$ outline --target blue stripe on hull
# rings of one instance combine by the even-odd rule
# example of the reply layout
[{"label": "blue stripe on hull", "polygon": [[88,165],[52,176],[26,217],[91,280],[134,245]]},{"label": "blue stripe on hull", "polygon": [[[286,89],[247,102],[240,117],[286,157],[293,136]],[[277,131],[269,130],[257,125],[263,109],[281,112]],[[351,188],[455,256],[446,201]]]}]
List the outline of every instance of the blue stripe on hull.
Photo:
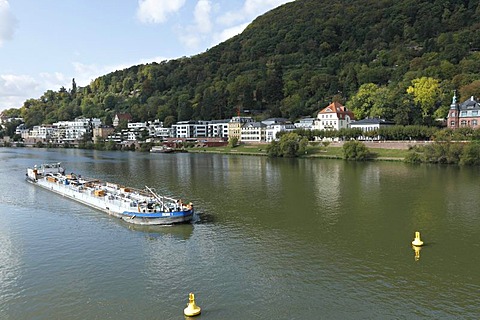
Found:
[{"label": "blue stripe on hull", "polygon": [[164,219],[168,220],[170,218],[176,218],[189,217],[193,215],[193,210],[188,210],[186,211],[162,212],[152,213],[141,213],[133,211],[132,212],[126,211],[123,212],[122,215],[129,217],[150,218],[148,219]]}]

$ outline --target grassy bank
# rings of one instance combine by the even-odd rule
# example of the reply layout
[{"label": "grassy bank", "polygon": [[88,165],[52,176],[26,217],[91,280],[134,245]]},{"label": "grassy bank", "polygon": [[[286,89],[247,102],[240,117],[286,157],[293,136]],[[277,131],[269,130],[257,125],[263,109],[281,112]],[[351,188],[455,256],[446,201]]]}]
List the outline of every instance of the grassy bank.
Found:
[{"label": "grassy bank", "polygon": [[[236,154],[237,155],[246,155],[267,156],[267,144],[249,145],[242,145],[232,148],[227,146],[223,147],[193,148],[185,149],[189,152],[204,153]],[[306,154],[301,157],[314,158],[319,158],[342,159],[342,146],[308,146]],[[403,149],[370,148],[369,150],[377,156],[374,160],[395,161],[402,161],[407,154],[407,150]]]}]

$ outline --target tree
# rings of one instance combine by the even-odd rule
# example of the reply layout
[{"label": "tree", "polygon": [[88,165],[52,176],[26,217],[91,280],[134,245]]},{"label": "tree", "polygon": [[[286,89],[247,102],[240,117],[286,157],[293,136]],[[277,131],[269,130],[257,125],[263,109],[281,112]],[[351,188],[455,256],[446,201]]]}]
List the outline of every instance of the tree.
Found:
[{"label": "tree", "polygon": [[274,106],[278,104],[283,98],[283,70],[280,64],[276,63],[272,63],[267,66],[268,70],[267,69],[267,74],[263,96],[269,106]]},{"label": "tree", "polygon": [[421,108],[422,112],[422,117],[424,121],[428,119],[433,113],[438,106],[438,104],[441,100],[441,92],[439,82],[439,80],[429,77],[423,77],[411,80],[411,85],[407,89],[407,93],[413,97],[413,101],[417,107]]},{"label": "tree", "polygon": [[289,118],[292,120],[299,118],[302,114],[303,106],[302,100],[299,94],[294,94],[291,96],[289,96],[283,99],[281,105],[282,116]]},{"label": "tree", "polygon": [[476,80],[468,84],[463,86],[459,88],[460,95],[463,100],[466,100],[472,96],[476,97],[480,97],[480,80]]},{"label": "tree", "polygon": [[70,93],[71,96],[74,97],[75,97],[75,96],[77,92],[77,87],[74,77],[72,80],[72,87]]},{"label": "tree", "polygon": [[176,118],[173,116],[168,116],[166,117],[165,118],[164,123],[164,127],[169,128],[174,124],[176,123]]},{"label": "tree", "polygon": [[107,113],[104,119],[104,124],[108,126],[112,126],[113,125],[113,121],[112,117],[110,113]]},{"label": "tree", "polygon": [[363,119],[368,116],[373,105],[373,99],[374,93],[378,88],[376,84],[370,83],[365,84],[361,85],[356,94],[352,96],[352,98],[348,101],[346,105],[355,115],[356,119]]},{"label": "tree", "polygon": [[232,148],[236,147],[238,145],[238,141],[239,141],[238,137],[231,137],[228,142],[228,146]]},{"label": "tree", "polygon": [[290,132],[282,135],[279,141],[272,141],[270,145],[267,148],[267,155],[271,157],[297,157],[305,153],[308,142],[307,138],[301,136],[294,132]]}]

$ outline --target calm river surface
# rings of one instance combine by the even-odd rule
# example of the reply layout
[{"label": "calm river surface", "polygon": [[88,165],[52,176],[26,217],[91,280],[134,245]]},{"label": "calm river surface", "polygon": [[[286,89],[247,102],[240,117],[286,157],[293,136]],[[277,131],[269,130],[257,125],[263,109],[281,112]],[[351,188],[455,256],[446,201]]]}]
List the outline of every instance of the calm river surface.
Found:
[{"label": "calm river surface", "polygon": [[[480,319],[480,169],[432,166],[411,166],[400,163],[354,163],[335,160],[271,159],[259,157],[200,154],[148,154],[125,152],[0,148],[0,320],[41,319],[182,319],[189,292],[195,292],[197,304],[202,308],[202,319]],[[68,171],[140,188],[147,185],[195,204],[198,214],[193,224],[168,227],[135,228],[115,218],[24,182],[26,167],[48,162],[63,162]],[[417,229],[425,242],[417,260],[410,244]]]}]

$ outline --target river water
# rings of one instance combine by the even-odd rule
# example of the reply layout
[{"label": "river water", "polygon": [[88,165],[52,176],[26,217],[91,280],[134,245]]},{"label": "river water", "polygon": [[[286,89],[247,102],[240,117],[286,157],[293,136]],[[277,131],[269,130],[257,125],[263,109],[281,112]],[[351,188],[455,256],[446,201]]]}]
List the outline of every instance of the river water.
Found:
[{"label": "river water", "polygon": [[[480,315],[480,168],[420,166],[383,162],[359,163],[334,160],[300,159],[270,159],[261,157],[202,154],[146,154],[131,152],[106,152],[66,149],[0,148],[0,319],[182,319],[189,292],[194,292],[202,313],[200,319],[479,319]],[[193,224],[165,227],[133,227],[115,218],[24,182],[26,167],[48,162],[64,162],[66,170],[134,187],[152,186],[160,193],[177,196],[194,204],[198,213]],[[425,245],[416,255],[411,246],[415,231],[420,231]]]}]

